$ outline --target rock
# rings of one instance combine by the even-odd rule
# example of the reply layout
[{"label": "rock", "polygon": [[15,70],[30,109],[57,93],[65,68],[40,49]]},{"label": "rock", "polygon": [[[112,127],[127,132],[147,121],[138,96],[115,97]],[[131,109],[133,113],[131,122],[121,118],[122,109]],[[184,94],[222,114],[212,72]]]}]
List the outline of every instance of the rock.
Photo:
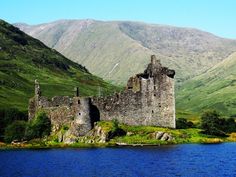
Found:
[{"label": "rock", "polygon": [[66,138],[64,141],[65,144],[72,144],[76,142],[76,139],[74,138]]},{"label": "rock", "polygon": [[63,138],[63,142],[67,144],[71,144],[76,142],[77,138],[72,134],[71,135],[71,131],[69,130],[64,134]]},{"label": "rock", "polygon": [[155,138],[158,140],[162,138],[164,134],[164,132],[157,132]]},{"label": "rock", "polygon": [[170,141],[174,139],[170,134],[166,133],[165,132],[163,136],[162,136],[161,140],[166,141]]},{"label": "rock", "polygon": [[[155,139],[165,141],[170,141],[174,139],[169,133],[158,131],[160,132],[156,132],[154,133],[155,137],[154,135]],[[153,137],[153,133],[152,132],[151,137]]]},{"label": "rock", "polygon": [[63,142],[63,135],[61,131],[58,133],[58,142]]},{"label": "rock", "polygon": [[168,133],[164,133],[162,137],[161,138],[162,141],[166,141],[170,138],[169,137]]},{"label": "rock", "polygon": [[127,132],[127,134],[125,135],[130,136],[134,134],[135,133],[131,132]]},{"label": "rock", "polygon": [[174,139],[170,134],[169,137],[168,141],[170,141],[174,140]]}]

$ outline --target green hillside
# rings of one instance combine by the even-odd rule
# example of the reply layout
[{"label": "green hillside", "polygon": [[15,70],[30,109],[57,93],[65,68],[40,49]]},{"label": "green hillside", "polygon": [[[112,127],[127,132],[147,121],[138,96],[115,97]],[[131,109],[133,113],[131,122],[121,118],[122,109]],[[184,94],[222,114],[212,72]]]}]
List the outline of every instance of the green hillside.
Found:
[{"label": "green hillside", "polygon": [[97,77],[89,73],[86,68],[76,63],[69,60],[53,49],[50,49],[41,42],[27,35],[18,29],[2,20],[0,20],[0,107],[15,107],[25,111],[27,108],[29,98],[33,96],[34,80],[37,79],[41,84],[42,90],[42,94],[50,97],[56,95],[67,95],[72,96],[74,87],[79,86],[81,95],[85,96],[98,94],[98,90],[102,90],[103,94],[110,93],[118,89],[117,88]]},{"label": "green hillside", "polygon": [[82,64],[93,73],[107,80],[111,80],[116,83],[124,84],[130,76],[143,71],[150,60],[150,55],[155,53],[164,65],[176,70],[176,80],[178,84],[203,72],[210,68],[227,57],[232,53],[236,51],[236,41],[222,38],[206,32],[190,28],[183,28],[165,25],[149,24],[137,22],[125,21],[112,21],[108,22],[91,20],[61,20],[57,21],[38,25],[14,24],[28,34],[40,40],[50,47],[55,49],[67,57],[74,61]]},{"label": "green hillside", "polygon": [[236,116],[236,57],[236,53],[233,54],[206,72],[190,80],[181,86],[181,87],[177,92],[177,109],[180,110],[198,112],[202,112],[202,110],[211,108],[215,109],[228,116]]}]

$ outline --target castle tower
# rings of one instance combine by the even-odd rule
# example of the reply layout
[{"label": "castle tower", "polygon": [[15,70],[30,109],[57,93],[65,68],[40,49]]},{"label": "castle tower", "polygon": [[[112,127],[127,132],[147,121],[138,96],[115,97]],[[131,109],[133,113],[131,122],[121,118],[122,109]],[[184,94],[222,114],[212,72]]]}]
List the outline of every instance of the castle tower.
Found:
[{"label": "castle tower", "polygon": [[39,83],[36,79],[35,81],[35,95],[36,97],[40,97],[41,95],[41,91]]}]

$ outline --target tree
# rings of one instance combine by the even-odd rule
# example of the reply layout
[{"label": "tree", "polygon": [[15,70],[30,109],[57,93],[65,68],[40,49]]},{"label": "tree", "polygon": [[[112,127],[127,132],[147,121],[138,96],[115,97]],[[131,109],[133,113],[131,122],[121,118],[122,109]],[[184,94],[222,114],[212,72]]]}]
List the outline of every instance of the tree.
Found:
[{"label": "tree", "polygon": [[24,138],[26,126],[28,124],[24,121],[20,121],[18,120],[16,121],[15,121],[11,124],[7,126],[5,130],[4,137],[5,142],[9,142],[8,143],[13,141],[14,140],[22,140]]},{"label": "tree", "polygon": [[192,128],[194,125],[191,121],[187,121],[187,119],[183,118],[178,118],[176,122],[176,126],[179,130],[180,129]]},{"label": "tree", "polygon": [[13,108],[0,108],[0,140],[3,140],[4,138],[4,134],[6,127],[14,122],[14,121],[19,120],[27,120],[28,116],[27,118],[27,112],[23,112],[18,110],[19,109]]},{"label": "tree", "polygon": [[222,131],[221,122],[222,124],[222,119],[220,119],[219,113],[215,110],[208,110],[204,112],[201,117],[201,128],[203,129],[203,133],[211,135],[221,136],[225,136],[225,132]]},{"label": "tree", "polygon": [[112,128],[110,132],[108,134],[108,139],[111,139],[115,137],[116,136],[124,136],[126,133],[124,130],[119,127],[119,123],[117,119],[113,119],[112,122]]},{"label": "tree", "polygon": [[45,112],[38,112],[35,117],[35,118],[31,120],[28,124],[27,128],[26,129],[26,138],[29,139],[37,138],[41,138],[50,134],[51,130],[51,123]]}]

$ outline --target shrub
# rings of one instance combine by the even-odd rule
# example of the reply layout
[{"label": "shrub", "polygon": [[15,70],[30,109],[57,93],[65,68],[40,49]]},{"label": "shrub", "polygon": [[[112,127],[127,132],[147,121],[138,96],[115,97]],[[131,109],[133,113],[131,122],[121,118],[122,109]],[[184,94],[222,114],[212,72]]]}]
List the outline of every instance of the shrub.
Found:
[{"label": "shrub", "polygon": [[186,120],[188,119],[182,118],[178,118],[176,122],[176,125],[177,129],[183,129],[190,128],[194,127],[194,126],[193,122],[189,121]]},{"label": "shrub", "polygon": [[208,110],[203,113],[201,117],[201,128],[203,129],[203,133],[211,135],[221,136],[225,136],[225,132],[221,130],[223,130],[222,124],[222,119],[220,119],[219,113],[217,111],[213,110]]},{"label": "shrub", "polygon": [[0,111],[0,140],[3,140],[4,138],[4,134],[6,127],[14,122],[14,121],[19,120],[27,120],[28,116],[27,118],[27,112],[23,112],[18,110],[19,109],[13,108],[1,108]]},{"label": "shrub", "polygon": [[27,128],[26,129],[26,138],[28,139],[41,138],[50,134],[51,130],[51,123],[45,112],[38,112],[35,117],[35,118],[31,120],[28,124]]},{"label": "shrub", "polygon": [[8,143],[13,141],[14,140],[22,140],[24,138],[26,126],[28,124],[24,121],[20,121],[18,120],[16,121],[15,121],[11,124],[7,126],[5,130],[4,137],[5,142],[9,142]]},{"label": "shrub", "polygon": [[236,124],[234,119],[233,118],[230,118],[226,119],[221,119],[221,123],[220,124],[221,126],[223,131],[228,133],[235,132],[236,132]]},{"label": "shrub", "polygon": [[119,130],[119,123],[117,119],[113,119],[112,122],[112,130],[110,131],[115,132],[118,128]]},{"label": "shrub", "polygon": [[122,129],[119,127],[119,123],[117,119],[113,119],[112,122],[112,128],[110,132],[108,134],[108,139],[111,139],[115,137],[116,136],[122,136],[126,135],[126,132]]}]

